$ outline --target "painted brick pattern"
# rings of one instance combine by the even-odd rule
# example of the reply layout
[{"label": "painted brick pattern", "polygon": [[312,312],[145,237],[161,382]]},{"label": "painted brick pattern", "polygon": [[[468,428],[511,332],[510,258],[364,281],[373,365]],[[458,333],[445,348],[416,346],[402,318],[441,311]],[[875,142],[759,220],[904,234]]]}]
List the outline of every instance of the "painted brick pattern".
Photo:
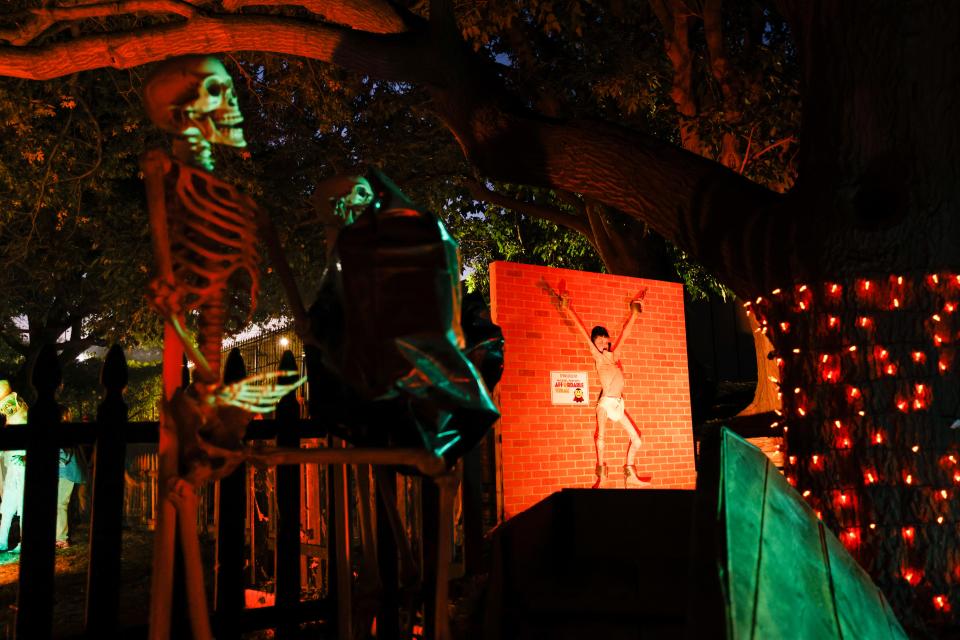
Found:
[{"label": "painted brick pattern", "polygon": [[[648,288],[643,312],[627,340],[618,349],[624,366],[626,407],[642,432],[642,447],[636,461],[641,474],[653,475],[652,488],[693,489],[695,481],[682,285],[672,283],[496,261],[490,267],[492,316],[505,335],[505,371],[497,390],[502,416],[497,428],[501,438],[501,465],[504,515],[507,519],[562,488],[592,486],[595,452],[593,437],[596,422],[594,408],[601,388],[592,357],[572,323],[561,314],[542,287],[543,280],[555,288],[564,279],[573,305],[589,330],[596,324],[606,326],[615,340],[628,313],[628,302],[643,286]],[[550,399],[550,371],[589,371],[590,398],[586,406],[554,406]],[[611,474],[604,486],[622,486],[622,473],[628,438],[619,426],[607,425],[605,458]]]}]

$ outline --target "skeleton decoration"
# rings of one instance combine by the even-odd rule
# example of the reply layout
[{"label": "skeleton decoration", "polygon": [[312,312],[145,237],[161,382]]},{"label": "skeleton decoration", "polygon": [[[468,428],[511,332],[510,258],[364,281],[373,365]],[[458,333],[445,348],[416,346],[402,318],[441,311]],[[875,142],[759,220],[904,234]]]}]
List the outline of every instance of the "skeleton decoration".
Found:
[{"label": "skeleton decoration", "polygon": [[[325,225],[328,261],[316,302],[307,315],[283,252],[273,233],[266,232],[268,246],[305,343],[311,387],[324,392],[311,394],[311,413],[332,422],[332,430],[356,448],[343,451],[391,452],[378,457],[377,463],[428,476],[440,488],[435,575],[433,637],[448,638],[447,609],[447,569],[456,482],[451,467],[484,435],[499,414],[488,392],[502,375],[503,338],[479,296],[463,298],[459,281],[460,267],[458,247],[437,215],[418,208],[382,173],[373,169],[364,176],[337,176],[318,185],[314,199],[321,222]],[[398,549],[405,577],[413,574],[414,555],[403,533],[398,514],[388,508],[387,515]],[[374,592],[380,578],[376,575],[358,577],[357,594]],[[394,494],[388,474],[377,474],[378,485],[386,497]],[[370,619],[358,621],[357,629],[369,628]],[[363,528],[366,515],[362,508],[357,511]]]},{"label": "skeleton decoration", "polygon": [[[160,150],[149,151],[142,160],[157,270],[151,285],[151,302],[165,320],[164,369],[164,403],[160,439],[160,470],[163,495],[155,549],[151,605],[151,638],[168,637],[176,521],[184,557],[185,578],[194,638],[210,638],[196,528],[196,486],[226,476],[250,455],[241,442],[251,413],[268,413],[285,394],[306,381],[278,385],[278,377],[297,374],[284,371],[258,375],[231,385],[221,384],[220,357],[222,340],[229,324],[239,328],[253,309],[258,283],[256,205],[231,185],[213,176],[212,144],[245,147],[233,83],[222,64],[212,57],[191,56],[171,59],[158,66],[146,81],[144,95],[147,113],[156,125],[175,136],[171,156]],[[186,390],[178,389],[180,364],[184,352],[195,366],[194,381]],[[187,332],[185,316],[195,312],[198,319],[198,345]],[[227,305],[227,299],[244,304]]]},{"label": "skeleton decoration", "polygon": [[311,380],[320,380],[328,393],[311,395],[311,413],[333,417],[347,441],[368,446],[424,447],[452,464],[475,444],[499,416],[489,392],[502,373],[502,333],[489,319],[482,301],[465,306],[459,281],[460,267],[458,247],[439,217],[416,207],[387,177],[373,169],[364,177],[338,178],[317,188],[326,197],[335,193],[326,209],[344,221],[322,280],[318,299],[309,312],[313,347],[306,350]]},{"label": "skeleton decoration", "polygon": [[[165,320],[164,376],[165,398],[160,437],[160,480],[164,493],[156,537],[150,620],[152,640],[169,637],[175,522],[179,528],[192,635],[201,640],[211,637],[196,530],[196,485],[224,477],[245,460],[259,465],[321,463],[394,465],[426,475],[439,485],[441,500],[435,582],[434,637],[448,638],[446,584],[455,482],[450,466],[482,436],[498,415],[477,366],[495,383],[502,367],[500,330],[479,312],[461,320],[458,253],[454,242],[437,216],[417,209],[380,173],[343,180],[332,192],[328,215],[343,235],[329,246],[332,258],[319,299],[307,317],[270,219],[233,186],[213,176],[212,144],[245,147],[232,82],[219,60],[189,55],[162,63],[147,80],[144,91],[147,112],[156,125],[175,135],[172,155],[154,149],[142,159],[157,267],[150,298]],[[243,317],[244,305],[226,305],[245,295],[252,305],[258,282],[257,236],[265,242],[285,288],[300,331],[310,346],[307,362],[315,388],[331,387],[330,405],[323,402],[311,407],[314,416],[331,410],[345,440],[359,446],[347,449],[245,449],[242,442],[250,412],[266,412],[299,384],[276,384],[286,371],[263,374],[226,387],[220,382],[219,349],[227,324]],[[178,390],[180,361],[184,352],[195,365],[195,381],[185,390]],[[189,337],[183,319],[191,311],[199,317],[198,346]],[[349,635],[350,619],[340,603],[340,630]],[[399,518],[388,518],[400,543]],[[343,565],[341,575],[349,575],[349,564]],[[475,344],[467,349],[466,332]],[[339,597],[349,598],[349,587]]]}]

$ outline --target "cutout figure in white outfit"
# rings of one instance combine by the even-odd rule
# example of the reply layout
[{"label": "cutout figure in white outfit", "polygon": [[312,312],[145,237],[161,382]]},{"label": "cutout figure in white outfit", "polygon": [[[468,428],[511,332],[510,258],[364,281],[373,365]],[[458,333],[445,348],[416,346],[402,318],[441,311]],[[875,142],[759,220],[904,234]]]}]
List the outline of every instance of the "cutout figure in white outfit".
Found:
[{"label": "cutout figure in white outfit", "polygon": [[634,460],[641,445],[641,432],[625,408],[623,392],[624,380],[622,365],[617,350],[619,346],[629,335],[634,324],[642,310],[642,302],[647,290],[642,288],[629,302],[629,311],[618,336],[612,344],[608,329],[597,324],[589,333],[581,318],[571,306],[569,293],[565,289],[565,284],[562,280],[557,291],[550,290],[558,302],[560,310],[569,317],[586,341],[595,363],[602,390],[596,408],[596,430],[594,436],[596,451],[595,483],[592,488],[599,488],[607,474],[607,466],[604,460],[604,437],[607,421],[619,424],[627,434],[630,440],[623,469],[625,488],[650,486],[651,476],[639,476]]}]

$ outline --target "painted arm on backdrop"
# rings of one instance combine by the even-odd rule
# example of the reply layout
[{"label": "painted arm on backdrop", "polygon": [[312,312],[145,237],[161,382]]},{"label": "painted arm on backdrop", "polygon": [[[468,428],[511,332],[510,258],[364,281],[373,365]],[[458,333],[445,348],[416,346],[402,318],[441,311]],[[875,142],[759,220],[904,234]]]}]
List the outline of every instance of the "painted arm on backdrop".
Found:
[{"label": "painted arm on backdrop", "polygon": [[628,337],[632,330],[634,324],[642,311],[642,303],[648,288],[643,288],[630,300],[628,314],[612,348],[615,351],[624,340]]},{"label": "painted arm on backdrop", "polygon": [[553,299],[557,305],[559,310],[572,321],[579,334],[583,337],[588,347],[591,351],[595,351],[596,348],[590,339],[590,334],[582,320],[570,304],[570,294],[566,289],[564,280],[560,281],[555,291],[545,280],[541,280],[541,285]]}]

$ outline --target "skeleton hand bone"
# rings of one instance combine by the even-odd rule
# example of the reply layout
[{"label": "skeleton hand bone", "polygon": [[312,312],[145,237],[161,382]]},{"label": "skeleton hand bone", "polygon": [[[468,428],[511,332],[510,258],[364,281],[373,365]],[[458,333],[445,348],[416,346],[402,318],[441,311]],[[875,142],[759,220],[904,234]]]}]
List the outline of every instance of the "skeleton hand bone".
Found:
[{"label": "skeleton hand bone", "polygon": [[295,376],[297,371],[275,371],[255,375],[244,379],[239,382],[217,388],[213,395],[214,403],[221,406],[233,406],[252,413],[268,413],[274,410],[280,399],[306,382],[306,375],[293,383],[283,384],[277,382],[278,378]]}]

